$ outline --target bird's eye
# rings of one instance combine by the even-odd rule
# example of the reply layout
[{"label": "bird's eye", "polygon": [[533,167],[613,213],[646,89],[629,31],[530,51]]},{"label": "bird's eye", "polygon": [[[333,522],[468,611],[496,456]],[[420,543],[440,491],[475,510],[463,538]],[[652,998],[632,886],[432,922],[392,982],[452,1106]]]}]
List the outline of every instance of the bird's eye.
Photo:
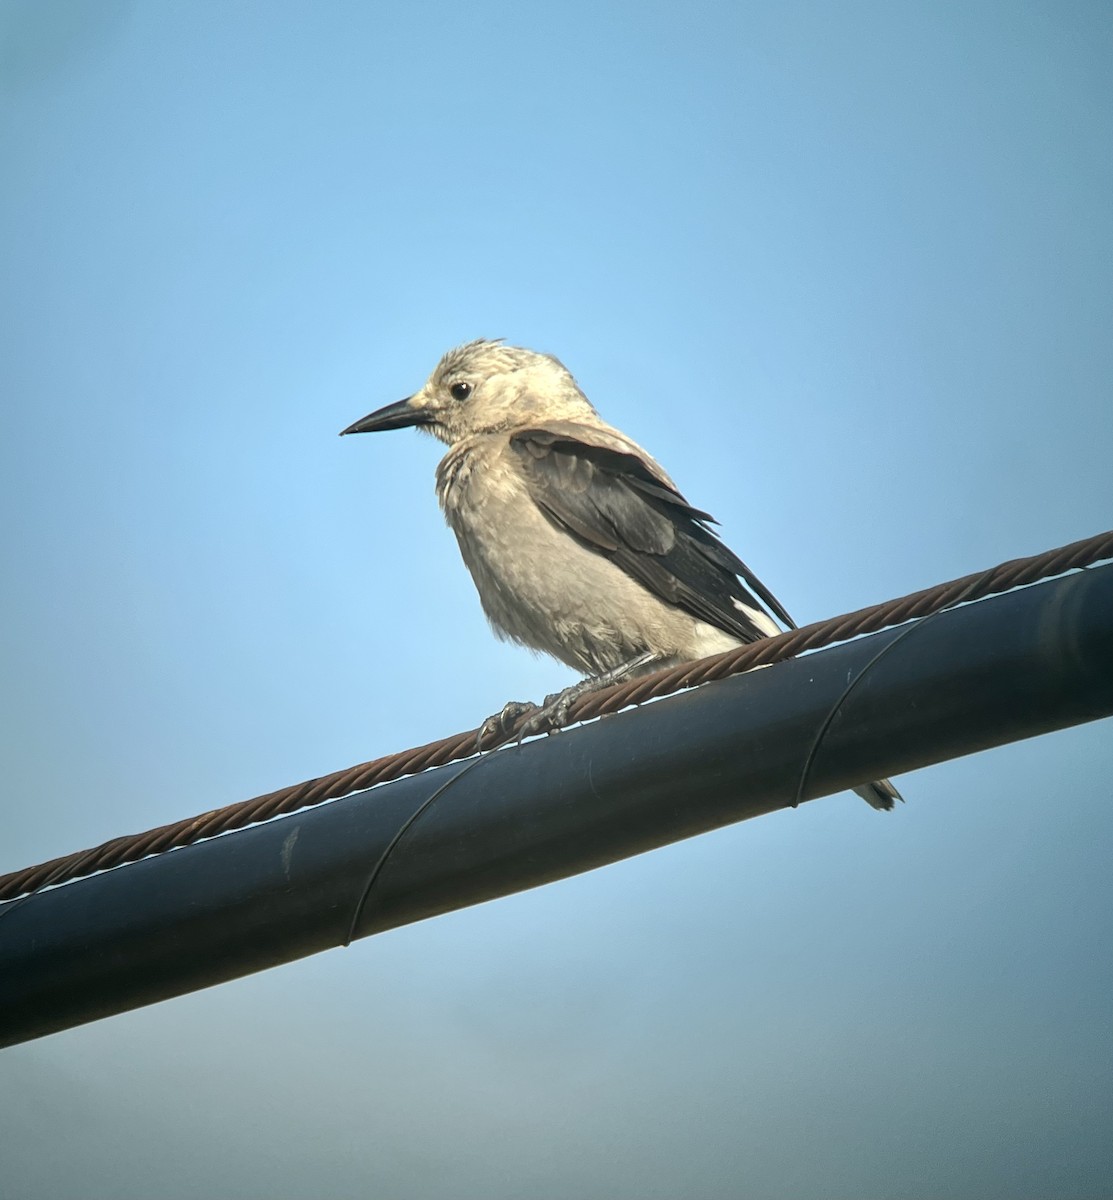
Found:
[{"label": "bird's eye", "polygon": [[472,386],[469,382],[459,381],[450,386],[450,393],[455,400],[460,401],[466,400],[473,390]]}]

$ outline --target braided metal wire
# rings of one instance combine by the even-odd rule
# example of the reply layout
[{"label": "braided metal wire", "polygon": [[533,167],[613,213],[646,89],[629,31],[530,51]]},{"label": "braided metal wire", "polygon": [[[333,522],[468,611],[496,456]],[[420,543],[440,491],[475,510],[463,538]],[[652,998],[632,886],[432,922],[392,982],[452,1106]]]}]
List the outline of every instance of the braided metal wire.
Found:
[{"label": "braided metal wire", "polygon": [[[570,708],[568,724],[611,713],[636,704],[929,615],[960,601],[977,600],[1113,558],[1113,530],[1031,557],[1009,561],[994,568],[762,640],[719,655],[658,672],[581,697]],[[247,826],[476,754],[479,729],[474,729],[134,835],[119,837],[90,849],[56,858],[0,877],[0,901],[4,901]],[[507,734],[485,738],[484,751],[515,739],[525,716]]]}]

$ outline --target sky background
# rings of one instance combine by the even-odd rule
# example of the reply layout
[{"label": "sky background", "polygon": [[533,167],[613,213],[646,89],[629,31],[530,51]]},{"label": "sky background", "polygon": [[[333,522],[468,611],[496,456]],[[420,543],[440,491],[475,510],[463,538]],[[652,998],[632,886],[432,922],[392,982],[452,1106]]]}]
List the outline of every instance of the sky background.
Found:
[{"label": "sky background", "polygon": [[[432,494],[437,445],[410,432],[339,441],[342,426],[417,389],[446,347],[496,335],[561,356],[606,417],[651,449],[802,622],[822,618],[1108,529],[1113,511],[1113,12],[1107,3],[565,3],[557,5],[5,0],[0,5],[0,440],[3,799],[0,872],[469,728],[510,698],[538,697],[572,680],[564,667],[494,641]],[[903,776],[904,807],[881,816],[849,794],[733,827],[579,878],[393,932],[274,971],[5,1051],[0,1057],[0,1193],[15,1198],[675,1197],[1094,1197],[1113,1178],[1112,729],[1107,721]]]}]

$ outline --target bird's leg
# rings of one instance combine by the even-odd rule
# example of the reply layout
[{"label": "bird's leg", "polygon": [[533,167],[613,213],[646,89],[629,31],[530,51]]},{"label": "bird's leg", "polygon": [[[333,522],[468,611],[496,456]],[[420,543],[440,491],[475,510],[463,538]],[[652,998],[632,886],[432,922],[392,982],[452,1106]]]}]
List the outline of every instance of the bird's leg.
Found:
[{"label": "bird's leg", "polygon": [[655,651],[645,651],[626,662],[599,675],[587,678],[559,692],[547,696],[542,705],[533,712],[519,730],[518,740],[537,734],[554,732],[566,724],[572,704],[580,697],[624,681],[660,657]]}]

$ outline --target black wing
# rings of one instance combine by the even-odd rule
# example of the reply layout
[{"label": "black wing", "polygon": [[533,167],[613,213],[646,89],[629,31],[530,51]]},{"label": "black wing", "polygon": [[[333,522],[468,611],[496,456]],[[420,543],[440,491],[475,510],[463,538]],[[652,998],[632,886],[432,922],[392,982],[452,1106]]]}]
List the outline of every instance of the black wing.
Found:
[{"label": "black wing", "polygon": [[791,629],[796,626],[782,605],[742,561],[706,528],[713,518],[688,504],[682,495],[651,471],[637,455],[588,443],[566,433],[541,428],[517,431],[510,437],[534,500],[550,520],[595,552],[602,554],[660,598],[743,641],[751,642],[767,636],[733,601],[737,600],[756,609],[766,608]]}]

